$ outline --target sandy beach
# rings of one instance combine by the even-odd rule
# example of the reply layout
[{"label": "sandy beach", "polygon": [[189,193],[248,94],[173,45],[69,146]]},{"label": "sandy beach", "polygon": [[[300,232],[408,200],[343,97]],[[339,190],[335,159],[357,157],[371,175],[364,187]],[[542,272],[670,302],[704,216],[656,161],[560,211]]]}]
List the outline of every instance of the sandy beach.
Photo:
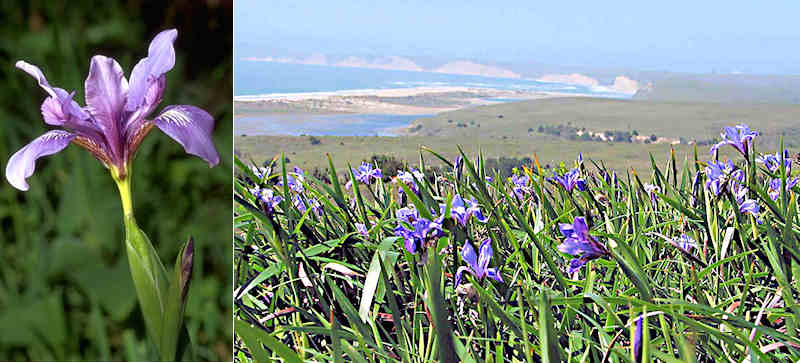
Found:
[{"label": "sandy beach", "polygon": [[348,90],[344,91],[272,94],[252,96],[234,96],[237,115],[246,115],[276,113],[350,113],[403,115],[434,114],[461,109],[467,107],[492,104],[509,100],[525,100],[567,96],[575,97],[581,95],[550,92],[536,92],[467,87],[417,87],[413,88],[381,89]]}]

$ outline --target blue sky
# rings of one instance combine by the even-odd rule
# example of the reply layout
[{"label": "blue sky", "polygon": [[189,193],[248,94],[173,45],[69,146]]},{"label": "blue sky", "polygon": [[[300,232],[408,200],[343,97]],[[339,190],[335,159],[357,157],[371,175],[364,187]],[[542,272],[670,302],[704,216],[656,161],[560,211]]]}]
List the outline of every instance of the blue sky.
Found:
[{"label": "blue sky", "polygon": [[628,68],[698,72],[723,71],[741,71],[749,73],[800,73],[800,27],[797,20],[800,9],[800,1],[674,1],[648,4],[638,1],[505,1],[500,5],[487,1],[401,1],[379,2],[349,0],[327,1],[272,1],[236,0],[234,31],[237,56],[258,56],[307,53],[370,55],[394,55],[443,59],[463,58],[496,62],[527,63],[608,68]]}]

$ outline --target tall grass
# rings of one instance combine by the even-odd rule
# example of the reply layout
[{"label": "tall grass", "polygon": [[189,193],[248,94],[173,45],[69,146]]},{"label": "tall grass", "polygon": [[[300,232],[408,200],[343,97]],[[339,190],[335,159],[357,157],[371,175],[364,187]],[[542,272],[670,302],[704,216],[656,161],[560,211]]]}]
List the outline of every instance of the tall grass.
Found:
[{"label": "tall grass", "polygon": [[[665,166],[652,162],[649,171],[612,171],[592,159],[574,163],[586,187],[568,191],[548,178],[536,163],[515,172],[518,177],[528,176],[527,183],[505,179],[486,169],[481,154],[472,159],[462,152],[463,164],[441,158],[434,150],[422,149],[417,169],[425,170],[426,159],[436,158],[453,170],[438,174],[429,173],[411,182],[380,180],[368,185],[358,181],[356,172],[331,172],[329,185],[306,174],[301,194],[287,183],[298,176],[280,157],[269,163],[271,173],[261,179],[245,161],[237,160],[238,175],[235,185],[235,254],[234,271],[235,359],[241,362],[296,361],[494,361],[657,361],[676,362],[713,361],[797,361],[800,357],[798,292],[800,288],[800,220],[795,186],[770,197],[769,182],[777,178],[783,186],[791,182],[790,170],[784,165],[772,171],[756,161],[757,152],[751,149],[733,160],[744,177],[737,188],[745,188],[744,197],[759,206],[757,214],[743,212],[730,176],[718,196],[706,186],[707,151],[695,152],[693,159],[680,161],[672,154]],[[585,217],[592,237],[609,253],[592,259],[574,273],[568,273],[572,256],[558,250],[565,240],[562,224],[572,224],[576,217]],[[396,211],[412,207],[428,221],[442,216],[442,235],[424,240],[412,255],[396,227],[408,227]],[[497,268],[503,282],[464,273],[460,286],[454,286],[457,269],[468,264],[461,255],[464,242],[477,246],[489,237],[493,253],[489,266]],[[475,200],[488,220],[484,224],[473,217],[463,226],[450,217],[455,196]],[[270,189],[283,199],[272,208],[253,194],[255,187]],[[319,200],[321,210],[298,208],[292,199]],[[346,180],[359,187],[344,187]],[[367,233],[358,232],[362,223]]]}]

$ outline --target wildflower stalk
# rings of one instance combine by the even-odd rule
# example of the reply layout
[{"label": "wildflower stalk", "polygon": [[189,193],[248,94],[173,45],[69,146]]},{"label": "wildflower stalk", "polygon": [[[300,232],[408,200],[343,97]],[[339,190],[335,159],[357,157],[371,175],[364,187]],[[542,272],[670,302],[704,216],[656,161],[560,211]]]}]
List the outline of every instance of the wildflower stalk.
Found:
[{"label": "wildflower stalk", "polygon": [[[111,174],[119,190],[124,215],[125,241],[130,269],[148,335],[154,344],[162,361],[175,360],[180,343],[188,343],[188,336],[182,325],[185,302],[193,265],[193,243],[191,239],[181,250],[177,258],[174,272],[171,280],[161,260],[147,235],[139,228],[134,216],[131,191],[130,168],[126,174],[121,173],[115,168],[111,168]],[[189,344],[183,344],[186,349]]]}]

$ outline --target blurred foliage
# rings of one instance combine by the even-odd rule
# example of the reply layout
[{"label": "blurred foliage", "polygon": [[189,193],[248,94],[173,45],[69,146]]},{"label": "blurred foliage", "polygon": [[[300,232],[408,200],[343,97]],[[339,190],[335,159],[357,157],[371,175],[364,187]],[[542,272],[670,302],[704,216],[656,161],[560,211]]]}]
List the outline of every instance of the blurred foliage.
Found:
[{"label": "blurred foliage", "polygon": [[[174,260],[180,246],[192,234],[196,242],[195,269],[186,312],[186,324],[196,346],[197,360],[230,360],[232,335],[231,317],[231,250],[232,50],[232,1],[176,1],[168,5],[161,1],[81,2],[37,1],[0,1],[0,163],[3,171],[10,155],[46,130],[39,108],[46,95],[33,79],[14,67],[16,60],[25,60],[40,67],[53,85],[77,92],[76,99],[83,105],[83,85],[92,55],[101,54],[116,58],[128,75],[137,61],[146,55],[149,42],[158,31],[173,27],[178,29],[176,66],[167,75],[167,88],[161,107],[172,104],[192,104],[208,110],[216,119],[215,140],[222,162],[211,170],[206,163],[185,153],[179,145],[155,128],[140,148],[133,169],[133,196],[137,220],[152,240],[167,266]],[[120,199],[108,171],[86,151],[73,145],[61,153],[40,159],[28,192],[22,193],[3,181],[0,191],[0,346],[0,360],[146,360],[150,358],[144,323],[138,308],[124,251],[122,217]]]}]

